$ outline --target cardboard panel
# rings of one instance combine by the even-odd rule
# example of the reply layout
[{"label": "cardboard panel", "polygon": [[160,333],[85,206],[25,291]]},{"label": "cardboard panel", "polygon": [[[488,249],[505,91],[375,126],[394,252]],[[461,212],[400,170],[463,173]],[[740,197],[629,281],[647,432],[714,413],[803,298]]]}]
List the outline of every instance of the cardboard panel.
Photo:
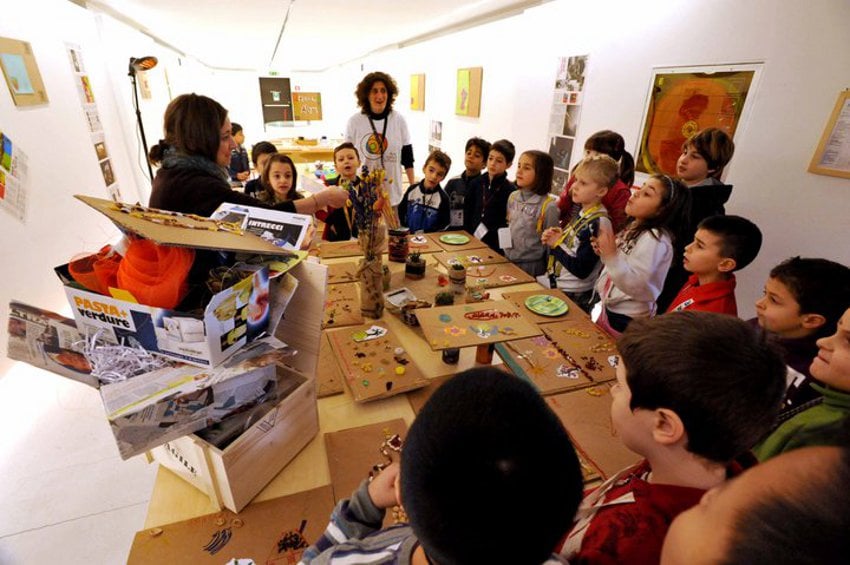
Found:
[{"label": "cardboard panel", "polygon": [[516,285],[536,281],[536,279],[512,263],[507,262],[497,264],[470,266],[467,269],[467,287],[476,286],[486,288],[495,288]]},{"label": "cardboard panel", "polygon": [[362,324],[364,320],[360,307],[359,286],[351,283],[328,285],[327,290],[327,296],[323,313],[322,328],[326,329],[352,325]]},{"label": "cardboard panel", "polygon": [[418,415],[424,405],[437,389],[444,383],[454,375],[452,374],[431,379],[428,386],[408,393],[407,395],[413,412]]},{"label": "cardboard panel", "polygon": [[[328,331],[327,334],[353,398],[360,402],[390,397],[407,391],[426,386],[428,382],[417,365],[409,352],[405,351],[399,355],[394,352],[402,347],[397,337],[386,324],[367,324]],[[386,331],[384,336],[356,342],[355,338],[374,327],[379,327]]]},{"label": "cardboard panel", "polygon": [[585,459],[601,471],[603,478],[607,478],[626,467],[638,461],[641,457],[627,449],[615,435],[611,425],[610,412],[611,400],[610,389],[606,384],[576,391],[546,397],[546,401],[564,424],[576,448]]},{"label": "cardboard panel", "polygon": [[343,392],[343,375],[338,363],[334,352],[330,345],[327,335],[323,334],[321,340],[319,355],[318,369],[316,378],[317,386],[317,394],[318,398],[329,396]]},{"label": "cardboard panel", "polygon": [[197,216],[158,210],[139,206],[139,210],[166,214],[173,217],[181,225],[169,225],[158,223],[122,212],[113,201],[82,195],[75,195],[75,197],[106,216],[119,227],[140,235],[157,243],[162,244],[201,249],[226,250],[239,252],[282,256],[295,254],[274,245],[251,233],[246,232],[242,234],[215,230],[215,221]]},{"label": "cardboard panel", "polygon": [[496,345],[496,351],[515,375],[522,377],[533,383],[540,393],[544,395],[591,386],[595,383],[584,374],[581,369],[565,359],[554,345],[544,335],[531,338],[501,343]]},{"label": "cardboard panel", "polygon": [[353,261],[336,263],[327,265],[328,271],[328,284],[333,284],[353,282],[357,282],[357,277],[356,273],[357,269],[357,263]]},{"label": "cardboard panel", "polygon": [[[563,291],[556,289],[545,289],[541,288],[540,290],[511,292],[506,292],[502,293],[502,299],[509,301],[518,307],[530,319],[538,323],[552,323],[558,321],[573,320],[577,321],[590,319],[588,315],[570,299],[566,295]],[[568,305],[568,309],[565,314],[556,317],[540,315],[528,309],[525,303],[528,298],[536,295],[545,295],[557,297],[562,300]]]},{"label": "cardboard panel", "polygon": [[[389,463],[380,450],[382,443],[394,434],[399,434],[403,440],[406,436],[407,426],[402,418],[324,434],[334,499],[337,503],[341,499],[348,498],[369,475],[375,465]],[[385,528],[393,524],[392,512],[387,512],[384,523]],[[394,461],[398,461],[398,453],[389,451]]]},{"label": "cardboard panel", "polygon": [[418,234],[410,235],[408,239],[409,252],[432,253],[443,251],[437,239],[441,233],[427,234]]},{"label": "cardboard panel", "polygon": [[280,565],[297,563],[304,549],[321,535],[327,525],[334,504],[332,487],[328,485],[319,488],[250,505],[237,514],[226,510],[159,527],[137,532],[128,559],[129,564],[169,563],[222,564],[236,558],[251,559],[258,564]]},{"label": "cardboard panel", "polygon": [[[363,252],[357,240],[350,240],[348,241],[340,241],[334,242],[326,241],[319,244],[318,249],[319,256],[324,259],[343,257],[356,257],[363,256]],[[382,253],[388,253],[388,245],[385,239],[382,248]]]},{"label": "cardboard panel", "polygon": [[488,248],[481,248],[470,251],[456,252],[442,252],[434,255],[435,259],[447,269],[456,264],[461,264],[468,267],[470,266],[487,265],[509,262],[506,257]]},{"label": "cardboard panel", "polygon": [[320,313],[326,300],[327,282],[327,267],[313,262],[301,262],[290,273],[300,281],[294,299],[289,302],[286,312],[275,333],[276,337],[298,350],[299,354],[288,360],[287,364],[309,377],[315,377],[318,359],[321,331]]},{"label": "cardboard panel", "polygon": [[[449,231],[431,235],[436,244],[445,251],[453,253],[466,251],[472,249],[488,248],[488,246],[480,240],[467,232],[462,230],[456,231]],[[440,238],[446,235],[453,235],[453,234],[466,236],[470,240],[466,243],[462,244],[457,244],[447,243],[441,240]]]},{"label": "cardboard panel", "polygon": [[553,343],[570,364],[579,367],[583,375],[594,382],[606,382],[616,379],[614,358],[620,358],[612,338],[588,319],[579,321],[573,320],[547,324],[540,324],[540,328]]},{"label": "cardboard panel", "polygon": [[421,309],[416,312],[425,337],[432,349],[439,350],[450,348],[475,346],[529,337],[541,334],[541,330],[521,314],[514,305],[506,301],[490,301],[485,302]]}]

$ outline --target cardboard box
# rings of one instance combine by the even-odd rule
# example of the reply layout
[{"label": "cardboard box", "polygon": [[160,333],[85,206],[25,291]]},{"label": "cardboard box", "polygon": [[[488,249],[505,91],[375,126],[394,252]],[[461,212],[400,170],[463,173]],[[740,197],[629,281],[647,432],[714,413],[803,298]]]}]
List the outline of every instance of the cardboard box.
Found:
[{"label": "cardboard box", "polygon": [[65,266],[56,268],[65,284],[65,291],[72,308],[77,327],[83,335],[91,328],[103,328],[112,332],[114,340],[119,343],[137,343],[146,350],[186,363],[202,367],[216,367],[268,328],[270,318],[267,298],[269,293],[268,269],[264,268],[244,278],[237,284],[214,295],[206,307],[202,317],[176,310],[159,308],[117,299],[81,289],[73,282],[68,282],[62,273]]},{"label": "cardboard box", "polygon": [[[248,274],[237,284],[214,295],[205,307],[203,316],[138,304],[124,291],[115,291],[111,297],[83,289],[67,274],[67,266],[60,266],[56,270],[65,287],[79,331],[85,335],[88,327],[109,329],[118,343],[137,343],[146,350],[201,367],[215,367],[278,321],[272,319],[268,302],[269,290],[269,270],[263,267]],[[251,233],[238,234],[226,231],[214,231],[214,220],[163,212],[171,223],[162,223],[157,211],[84,196],[76,197],[108,217],[120,228],[160,244],[197,248],[293,257],[303,257],[275,246]]]},{"label": "cardboard box", "polygon": [[237,512],[244,508],[312,439],[319,430],[315,380],[291,368],[278,368],[281,385],[295,388],[269,412],[224,449],[219,449],[195,435],[178,438],[152,450],[148,459],[158,462],[208,495],[215,505]]},{"label": "cardboard box", "polygon": [[318,434],[318,415],[315,379],[319,357],[322,313],[326,290],[327,267],[311,262],[302,262],[289,272],[299,280],[297,295],[289,304],[274,336],[298,350],[298,354],[286,360],[286,367],[281,368],[282,386],[289,384],[295,387],[289,395],[278,403],[277,407],[243,433],[240,437],[224,449],[217,448],[196,435],[190,435],[168,443],[149,452],[149,460],[158,462],[209,496],[215,505],[239,512]]}]

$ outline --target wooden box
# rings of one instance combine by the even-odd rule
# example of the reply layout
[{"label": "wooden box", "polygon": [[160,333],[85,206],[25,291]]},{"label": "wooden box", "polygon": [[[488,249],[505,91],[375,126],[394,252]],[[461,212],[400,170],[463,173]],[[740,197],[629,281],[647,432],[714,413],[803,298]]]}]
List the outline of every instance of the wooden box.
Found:
[{"label": "wooden box", "polygon": [[148,453],[149,460],[158,462],[209,496],[215,505],[239,513],[317,434],[319,429],[316,385],[315,381],[320,343],[322,312],[325,296],[327,268],[316,263],[304,262],[289,271],[300,280],[298,289],[277,329],[276,336],[300,351],[283,367],[278,367],[283,387],[292,390],[278,405],[244,432],[225,449],[219,449],[195,435],[186,436],[156,448]]}]

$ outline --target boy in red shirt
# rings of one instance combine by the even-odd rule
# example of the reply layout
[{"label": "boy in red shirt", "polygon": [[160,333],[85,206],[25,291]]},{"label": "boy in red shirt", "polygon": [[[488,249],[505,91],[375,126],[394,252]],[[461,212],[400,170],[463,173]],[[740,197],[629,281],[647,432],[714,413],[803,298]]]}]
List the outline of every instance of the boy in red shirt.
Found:
[{"label": "boy in red shirt", "polygon": [[683,265],[686,271],[691,273],[687,281],[671,303],[668,312],[675,312],[685,310],[694,310],[716,312],[737,316],[737,306],[734,292],[736,284],[734,272],[750,264],[758,254],[762,241],[762,235],[759,229],[753,222],[738,216],[712,216],[703,220],[698,227],[692,243],[685,247]]},{"label": "boy in red shirt", "polygon": [[779,353],[742,320],[721,314],[702,312],[682,312],[654,318],[633,320],[617,345],[622,358],[616,369],[617,382],[612,388],[611,418],[614,430],[627,447],[645,459],[613,476],[583,499],[560,553],[571,563],[617,564],[626,563],[658,563],[664,537],[671,521],[680,513],[697,504],[705,491],[718,485],[739,471],[732,462],[743,455],[773,424],[783,392],[785,368]]}]

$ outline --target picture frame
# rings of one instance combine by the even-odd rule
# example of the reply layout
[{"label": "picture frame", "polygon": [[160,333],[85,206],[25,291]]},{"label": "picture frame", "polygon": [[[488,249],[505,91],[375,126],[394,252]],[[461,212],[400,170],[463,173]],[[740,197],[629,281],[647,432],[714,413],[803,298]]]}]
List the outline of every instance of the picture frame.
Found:
[{"label": "picture frame", "polygon": [[32,51],[31,45],[27,42],[9,38],[0,37],[0,66],[11,95],[16,106],[34,106],[48,103],[49,101],[37,64]]},{"label": "picture frame", "polygon": [[481,93],[483,73],[483,67],[459,68],[457,74],[455,113],[457,115],[471,117],[480,117]]},{"label": "picture frame", "polygon": [[641,134],[635,154],[635,168],[638,173],[675,175],[677,160],[684,142],[699,131],[711,127],[723,128],[733,139],[740,125],[746,122],[751,100],[756,92],[762,68],[762,63],[747,63],[706,66],[660,67],[653,68],[641,126]]},{"label": "picture frame", "polygon": [[825,127],[808,168],[811,173],[850,179],[850,89],[846,89],[839,93],[834,107]]},{"label": "picture frame", "polygon": [[414,111],[425,111],[425,74],[414,74],[410,76],[410,109]]}]

